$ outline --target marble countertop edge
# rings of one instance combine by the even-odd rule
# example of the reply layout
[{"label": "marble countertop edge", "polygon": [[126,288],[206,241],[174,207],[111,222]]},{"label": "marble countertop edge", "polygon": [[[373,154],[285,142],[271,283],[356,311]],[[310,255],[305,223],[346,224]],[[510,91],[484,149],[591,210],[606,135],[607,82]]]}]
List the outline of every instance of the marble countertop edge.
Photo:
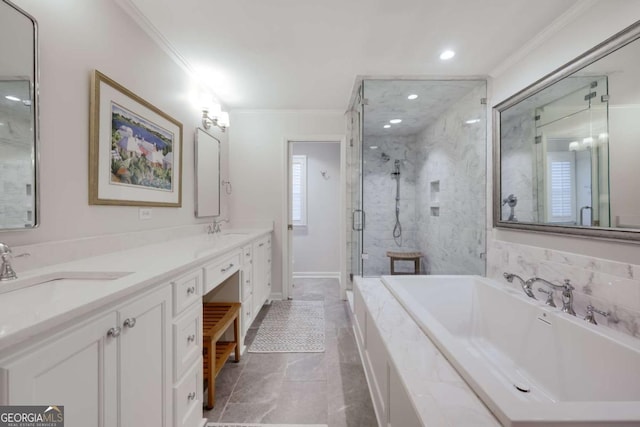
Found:
[{"label": "marble countertop edge", "polygon": [[[50,317],[25,322],[24,317],[7,314],[3,319],[2,312],[34,313],[38,308],[38,304],[44,305],[47,301],[35,301],[28,294],[34,294],[32,288],[46,287],[47,283],[0,293],[0,355],[20,349],[20,345],[31,338],[63,326],[80,317],[84,317],[91,313],[102,314],[98,312],[111,306],[127,302],[127,297],[149,291],[159,284],[168,283],[172,279],[204,266],[219,257],[237,250],[257,239],[272,232],[272,229],[250,229],[226,230],[222,236],[214,236],[205,234],[176,239],[126,250],[49,266],[19,274],[19,280],[27,281],[33,278],[61,272],[122,272],[131,273],[117,279],[107,280],[100,284],[99,292],[92,294],[95,289],[88,289],[84,296],[73,295],[71,289],[67,296],[63,290],[55,297],[71,300],[70,307]],[[32,292],[25,292],[29,288]]]}]

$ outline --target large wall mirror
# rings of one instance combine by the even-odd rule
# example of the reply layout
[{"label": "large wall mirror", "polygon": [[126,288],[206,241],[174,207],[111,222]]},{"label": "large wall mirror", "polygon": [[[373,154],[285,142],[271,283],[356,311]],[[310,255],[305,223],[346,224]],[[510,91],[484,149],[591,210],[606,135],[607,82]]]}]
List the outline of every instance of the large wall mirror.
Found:
[{"label": "large wall mirror", "polygon": [[1,0],[0,5],[0,230],[11,230],[37,227],[39,221],[38,196],[38,112],[37,24],[33,18],[7,0]]},{"label": "large wall mirror", "polygon": [[494,195],[494,226],[498,227],[640,241],[640,21],[494,108],[494,152],[495,158]]},{"label": "large wall mirror", "polygon": [[220,141],[204,130],[197,128],[195,138],[195,186],[196,190],[195,199],[195,216],[199,218],[204,217],[220,216]]}]

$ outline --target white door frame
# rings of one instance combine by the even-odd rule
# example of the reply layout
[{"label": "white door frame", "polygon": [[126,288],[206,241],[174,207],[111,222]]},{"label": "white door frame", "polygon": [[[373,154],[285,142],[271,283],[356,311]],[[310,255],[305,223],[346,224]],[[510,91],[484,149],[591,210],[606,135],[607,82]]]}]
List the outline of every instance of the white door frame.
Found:
[{"label": "white door frame", "polygon": [[340,143],[340,181],[339,224],[340,290],[341,298],[346,299],[347,272],[346,253],[346,157],[346,135],[332,134],[330,135],[307,135],[284,137],[283,142],[283,163],[287,168],[283,175],[282,186],[284,196],[282,206],[283,211],[281,224],[283,248],[282,259],[283,299],[290,298],[292,287],[292,265],[291,258],[293,254],[292,239],[293,231],[288,230],[288,226],[291,222],[291,193],[290,189],[291,153],[291,145],[296,142],[325,143]]}]

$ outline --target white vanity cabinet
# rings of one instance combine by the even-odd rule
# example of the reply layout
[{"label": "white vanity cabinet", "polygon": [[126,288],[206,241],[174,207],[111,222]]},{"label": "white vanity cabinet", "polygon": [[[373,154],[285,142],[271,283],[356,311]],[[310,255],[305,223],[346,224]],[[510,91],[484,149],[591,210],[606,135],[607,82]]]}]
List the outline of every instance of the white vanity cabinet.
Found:
[{"label": "white vanity cabinet", "polygon": [[270,299],[271,291],[271,236],[269,235],[256,240],[253,244],[253,317],[254,319],[266,301]]},{"label": "white vanity cabinet", "polygon": [[0,377],[6,385],[0,396],[3,404],[65,405],[65,423],[66,427],[171,426],[172,410],[170,394],[171,354],[169,350],[171,325],[171,292],[167,285],[90,319],[78,319],[77,324],[41,341],[21,352],[0,362]]},{"label": "white vanity cabinet", "polygon": [[253,300],[254,287],[253,280],[253,245],[250,244],[243,247],[242,253],[243,261],[241,273],[241,301],[242,305],[241,322],[241,334],[243,341],[249,328],[257,313],[254,313]]}]

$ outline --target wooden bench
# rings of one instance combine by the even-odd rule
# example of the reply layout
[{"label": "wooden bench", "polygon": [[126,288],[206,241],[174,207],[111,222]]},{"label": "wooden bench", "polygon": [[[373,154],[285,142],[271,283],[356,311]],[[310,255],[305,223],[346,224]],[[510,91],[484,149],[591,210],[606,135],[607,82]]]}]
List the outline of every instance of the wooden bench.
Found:
[{"label": "wooden bench", "polygon": [[412,274],[410,273],[401,273],[395,271],[395,261],[414,261],[414,270],[413,274],[420,275],[420,261],[423,256],[421,252],[399,252],[387,251],[386,256],[390,258],[390,275],[405,274]]},{"label": "wooden bench", "polygon": [[[233,351],[235,350],[235,362],[240,362],[240,339],[239,316],[241,304],[233,302],[212,302],[203,304],[203,365],[204,377],[208,382],[207,408],[212,409],[215,403],[215,379],[218,375],[224,364]],[[234,341],[228,342],[222,341],[218,341],[231,325],[233,323],[234,329]]]}]

